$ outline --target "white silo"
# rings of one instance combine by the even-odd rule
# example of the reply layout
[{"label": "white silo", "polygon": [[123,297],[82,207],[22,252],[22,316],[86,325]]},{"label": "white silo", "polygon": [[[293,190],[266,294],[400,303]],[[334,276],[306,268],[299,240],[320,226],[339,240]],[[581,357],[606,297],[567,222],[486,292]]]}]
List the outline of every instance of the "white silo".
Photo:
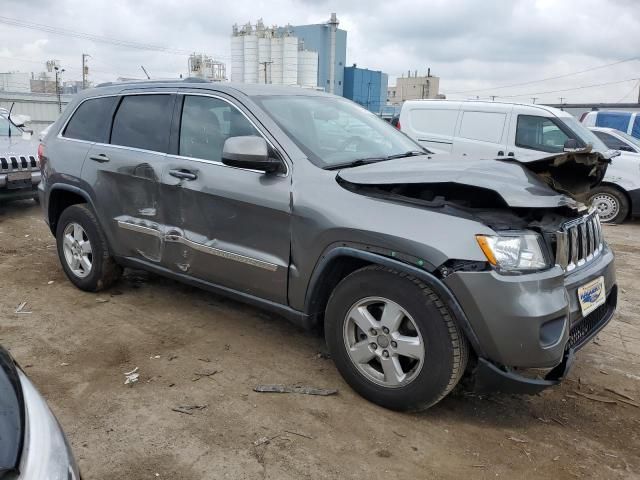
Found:
[{"label": "white silo", "polygon": [[238,35],[236,30],[231,38],[231,82],[244,82],[244,44],[242,36]]},{"label": "white silo", "polygon": [[271,40],[271,83],[276,84],[283,84],[283,37],[273,37]]},{"label": "white silo", "polygon": [[298,53],[298,85],[305,87],[317,87],[318,63],[318,53],[314,51],[304,50],[300,50]]},{"label": "white silo", "polygon": [[286,36],[283,39],[283,60],[282,83],[285,85],[296,85],[298,82],[298,37]]},{"label": "white silo", "polygon": [[243,36],[244,50],[244,83],[258,83],[258,37],[252,32]]},{"label": "white silo", "polygon": [[264,37],[258,38],[258,61],[259,65],[258,78],[258,83],[271,83],[271,61],[272,63],[271,54],[271,38],[267,30]]}]

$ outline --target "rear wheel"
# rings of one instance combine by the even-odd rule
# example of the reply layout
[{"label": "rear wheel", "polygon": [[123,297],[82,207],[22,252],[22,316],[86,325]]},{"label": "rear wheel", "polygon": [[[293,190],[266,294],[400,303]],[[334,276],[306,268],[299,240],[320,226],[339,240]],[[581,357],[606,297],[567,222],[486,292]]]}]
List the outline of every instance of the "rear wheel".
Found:
[{"label": "rear wheel", "polygon": [[625,194],[616,188],[608,186],[600,186],[593,191],[590,200],[591,205],[597,209],[600,218],[602,222],[613,223],[621,223],[627,218],[629,211],[629,202]]},{"label": "rear wheel", "polygon": [[109,253],[106,240],[95,216],[86,204],[77,204],[65,209],[58,220],[56,232],[57,248],[60,261],[67,276],[75,286],[83,290],[96,292],[108,287],[118,279],[122,272],[121,267],[117,265]]},{"label": "rear wheel", "polygon": [[397,410],[420,410],[428,408],[446,396],[458,382],[466,366],[468,355],[467,342],[439,297],[425,284],[411,276],[378,266],[370,266],[356,271],[341,281],[330,298],[325,317],[325,334],[329,349],[339,371],[352,388],[369,400],[382,406]]}]

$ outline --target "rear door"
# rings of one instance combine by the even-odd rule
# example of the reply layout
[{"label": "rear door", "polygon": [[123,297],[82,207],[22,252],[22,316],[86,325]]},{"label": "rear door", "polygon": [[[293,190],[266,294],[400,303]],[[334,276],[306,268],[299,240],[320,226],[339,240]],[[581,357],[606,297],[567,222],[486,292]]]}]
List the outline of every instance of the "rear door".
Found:
[{"label": "rear door", "polygon": [[82,179],[92,187],[93,199],[115,254],[123,257],[159,263],[162,258],[164,224],[160,199],[160,183],[167,159],[170,130],[175,95],[168,93],[137,93],[117,97],[117,103],[108,142],[96,143],[90,149],[82,171]]},{"label": "rear door", "polygon": [[436,105],[432,105],[428,102],[414,102],[416,103],[406,104],[406,108],[401,113],[400,120],[401,130],[417,141],[423,146],[435,153],[451,153],[453,146],[453,139],[459,112],[459,104],[455,103],[449,104],[443,102]]},{"label": "rear door", "polygon": [[280,303],[286,303],[287,279],[290,248],[290,169],[281,174],[265,174],[261,172],[226,166],[222,162],[222,150],[226,139],[234,136],[261,135],[271,144],[272,154],[282,159],[266,131],[259,129],[249,110],[224,94],[185,94],[178,97],[175,155],[171,155],[162,179],[162,194],[168,228],[165,251],[166,265],[176,273],[190,276],[210,283]]},{"label": "rear door", "polygon": [[477,110],[461,108],[460,117],[452,149],[452,153],[463,156],[470,156],[475,158],[492,159],[506,154],[505,150],[506,146],[508,128],[511,110],[505,111],[504,105],[486,105]]}]

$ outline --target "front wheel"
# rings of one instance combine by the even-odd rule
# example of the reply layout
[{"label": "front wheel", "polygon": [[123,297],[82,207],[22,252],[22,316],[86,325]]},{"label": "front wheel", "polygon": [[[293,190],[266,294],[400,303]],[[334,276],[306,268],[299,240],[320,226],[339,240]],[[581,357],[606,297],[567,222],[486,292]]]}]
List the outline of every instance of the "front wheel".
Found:
[{"label": "front wheel", "polygon": [[600,186],[593,191],[588,202],[597,209],[600,218],[602,222],[611,223],[621,223],[627,218],[629,211],[629,202],[625,194],[616,188],[608,186]]},{"label": "front wheel", "polygon": [[118,279],[122,272],[122,268],[116,263],[109,253],[106,240],[95,216],[91,209],[85,204],[78,204],[69,207],[63,211],[58,221],[56,230],[57,248],[60,261],[67,276],[74,285],[82,290],[96,292],[108,287]]},{"label": "front wheel", "polygon": [[435,404],[450,392],[458,382],[464,372],[468,357],[467,341],[441,300],[429,287],[417,278],[379,266],[369,266],[354,272],[340,282],[330,298],[325,315],[325,335],[329,349],[338,369],[350,386],[368,400],[393,410],[423,410]]}]

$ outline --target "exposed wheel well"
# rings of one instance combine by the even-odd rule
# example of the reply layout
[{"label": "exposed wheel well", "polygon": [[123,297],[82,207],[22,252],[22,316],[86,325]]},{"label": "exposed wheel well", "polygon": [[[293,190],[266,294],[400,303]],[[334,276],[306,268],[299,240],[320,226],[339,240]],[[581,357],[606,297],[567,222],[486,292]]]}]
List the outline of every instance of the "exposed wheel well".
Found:
[{"label": "exposed wheel well", "polygon": [[309,312],[313,315],[315,324],[320,327],[323,328],[324,313],[330,296],[333,291],[340,281],[348,275],[361,268],[373,264],[370,262],[362,259],[349,256],[340,256],[333,259],[322,271],[322,280],[318,282],[311,294],[309,302]]},{"label": "exposed wheel well", "polygon": [[58,220],[63,211],[71,205],[87,203],[86,199],[79,194],[63,189],[55,189],[50,194],[48,206],[48,213],[49,225],[52,232],[55,235]]}]

